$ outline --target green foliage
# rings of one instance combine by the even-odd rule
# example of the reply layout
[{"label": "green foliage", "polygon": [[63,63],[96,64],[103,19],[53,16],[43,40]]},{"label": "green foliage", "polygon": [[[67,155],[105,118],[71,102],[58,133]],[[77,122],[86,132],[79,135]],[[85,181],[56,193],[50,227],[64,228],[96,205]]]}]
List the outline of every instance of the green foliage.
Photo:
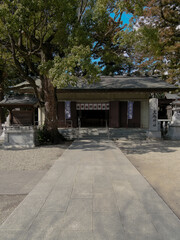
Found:
[{"label": "green foliage", "polygon": [[[4,95],[9,91],[8,87],[16,84],[20,82],[19,81],[21,80],[17,79],[17,72],[13,64],[12,58],[11,57],[7,50],[1,47],[0,48],[0,88],[3,96]],[[11,82],[10,80],[11,78]]]},{"label": "green foliage", "polygon": [[[179,24],[177,11],[178,7],[178,0],[130,0],[126,1],[106,0],[84,0],[80,1],[76,0],[34,0],[30,1],[26,0],[18,0],[10,1],[6,0],[0,2],[0,47],[6,49],[8,53],[12,58],[21,78],[28,80],[33,86],[35,77],[39,77],[42,81],[47,77],[51,79],[55,87],[60,88],[69,85],[76,85],[79,77],[85,81],[85,79],[90,83],[97,80],[101,68],[104,75],[130,73],[134,68],[139,69],[149,68],[153,73],[155,69],[162,72],[167,70],[171,74],[170,79],[177,79],[179,64],[178,58],[179,50],[179,36],[176,28]],[[149,24],[141,22],[138,30],[134,30],[132,23],[140,16],[148,17]],[[122,12],[132,13],[133,17],[130,25],[128,26],[122,23]],[[37,88],[36,96],[43,97],[43,93],[39,93]],[[98,62],[100,68],[96,67]],[[92,61],[93,57],[97,62]],[[162,62],[166,59],[166,63]]]},{"label": "green foliage", "polygon": [[135,40],[134,45],[136,57],[136,63],[138,63],[138,68],[141,69],[145,67],[149,72],[149,74],[157,73],[161,75],[163,79],[173,83],[179,80],[180,68],[180,63],[179,59],[180,51],[180,47],[179,40],[180,42],[179,27],[179,1],[175,0],[172,1],[168,0],[147,0],[147,6],[144,10],[143,15],[139,20],[139,28],[135,31]]},{"label": "green foliage", "polygon": [[[51,125],[47,128],[57,126],[56,109],[56,102],[57,98],[55,88],[61,88],[70,85],[76,86],[78,80],[85,81],[91,83],[98,80],[100,73],[108,75],[130,73],[134,67],[134,59],[133,54],[135,50],[131,42],[134,37],[132,33],[132,29],[128,29],[124,32],[128,25],[122,23],[122,16],[123,12],[130,12],[136,15],[142,13],[144,4],[149,1],[141,0],[118,1],[114,0],[47,0],[12,0],[14,1],[5,0],[0,2],[0,49],[6,49],[8,55],[11,56],[11,61],[17,70],[19,78],[28,81],[32,87],[36,96],[39,100],[40,105],[44,104],[45,108],[46,119],[45,123]],[[41,80],[41,89],[36,86],[35,78]],[[128,39],[128,32],[132,38]]]},{"label": "green foliage", "polygon": [[[66,77],[69,72],[69,79],[72,80],[72,76],[74,73],[74,81],[76,78],[76,71],[72,69],[73,67],[77,68],[76,63],[81,70],[86,72],[85,76],[91,78],[96,75],[93,72],[89,73],[88,68],[98,74],[98,70],[91,61],[91,57],[92,51],[91,47],[93,43],[92,41],[92,37],[89,31],[91,27],[90,18],[93,18],[90,7],[94,1],[89,1],[89,6],[87,1],[83,1],[81,6],[78,0],[46,1],[32,1],[22,0],[20,1],[4,1],[0,3],[0,25],[2,26],[0,30],[0,43],[8,49],[13,56],[16,66],[24,78],[28,75],[37,75],[38,78],[40,74],[51,76],[57,63],[61,63],[61,71],[56,71],[56,85],[62,86],[61,81],[65,74],[63,65],[67,63],[68,68],[66,72]],[[59,79],[61,83],[57,84],[57,79]],[[23,70],[25,69],[29,70],[26,72]],[[81,53],[79,50],[81,45]],[[84,54],[86,51],[86,57]],[[72,67],[69,64],[71,63]]]},{"label": "green foliage", "polygon": [[51,136],[50,134],[44,126],[43,127],[37,130],[36,135],[36,144],[39,145],[50,144],[52,141]]},{"label": "green foliage", "polygon": [[36,145],[45,145],[56,144],[61,143],[66,140],[65,139],[61,134],[58,135],[58,139],[56,139],[56,143],[54,138],[50,131],[49,132],[45,126],[41,126],[43,127],[37,129],[36,132],[36,137],[35,142],[36,140]]},{"label": "green foliage", "polygon": [[[141,49],[139,48],[143,49],[144,48],[147,52],[147,54],[152,54],[152,52],[154,56],[161,56],[162,52],[162,44],[160,42],[158,31],[156,28],[152,28],[148,26],[144,26],[144,27],[139,29],[139,34],[137,34],[137,40],[139,37],[139,44],[140,42],[139,47],[136,45],[137,49]],[[143,35],[143,40],[142,38]]]},{"label": "green foliage", "polygon": [[[91,59],[93,58],[97,59],[101,58],[99,65],[105,69],[106,74],[117,72],[118,68],[125,72],[133,65],[130,59],[124,58],[124,51],[127,51],[127,44],[119,49],[118,45],[122,42],[114,42],[114,38],[117,32],[122,32],[126,25],[122,25],[121,19],[123,11],[131,11],[130,4],[138,9],[142,8],[142,1],[138,1],[92,0],[85,0],[81,1],[75,0],[49,0],[45,1],[41,0],[36,1],[20,0],[17,1],[4,1],[0,3],[0,36],[0,42],[13,56],[15,64],[22,77],[28,80],[30,76],[35,76],[40,77],[45,75],[52,78],[54,86],[58,87],[63,87],[68,84],[75,85],[77,81],[77,77],[81,76],[89,82],[96,80],[99,73],[99,69]],[[31,79],[30,83],[33,83],[33,79]],[[111,13],[115,16],[112,17]]]},{"label": "green foliage", "polygon": [[66,54],[67,57],[61,59],[59,56],[54,59],[53,65],[50,70],[49,73],[50,78],[53,79],[53,85],[57,87],[57,88],[61,88],[66,86],[69,85],[75,86],[77,83],[80,76],[85,81],[89,80],[88,81],[90,84],[99,79],[97,75],[98,71],[98,67],[91,63],[91,53],[89,45],[85,47],[82,45],[78,46],[74,46],[70,51],[70,52]]}]

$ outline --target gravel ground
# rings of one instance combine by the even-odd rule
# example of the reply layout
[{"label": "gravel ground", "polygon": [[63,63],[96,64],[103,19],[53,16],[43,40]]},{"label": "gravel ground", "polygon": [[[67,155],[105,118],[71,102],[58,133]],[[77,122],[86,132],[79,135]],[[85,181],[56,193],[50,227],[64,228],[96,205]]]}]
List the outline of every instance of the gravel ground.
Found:
[{"label": "gravel ground", "polygon": [[30,149],[20,150],[4,150],[1,146],[0,151],[0,170],[8,170],[6,171],[15,170],[46,170],[50,168],[55,160],[59,157],[70,144],[70,142],[67,142],[61,145],[57,145],[43,146]]},{"label": "gravel ground", "polygon": [[[0,177],[1,182],[0,185],[0,226],[6,219],[26,196],[28,192],[21,194],[25,188],[29,192],[37,183],[53,164],[55,160],[59,158],[62,154],[69,146],[72,142],[67,142],[61,145],[45,146],[37,147],[32,149],[20,150],[4,150],[0,145],[0,173],[4,173]],[[13,193],[8,194],[4,194],[4,185],[6,185],[7,190],[10,189],[9,191]],[[14,191],[18,191],[18,194],[15,194]],[[34,175],[37,178],[33,178]]]},{"label": "gravel ground", "polygon": [[180,141],[168,141],[142,140],[120,140],[120,139],[115,142],[124,153],[131,162],[146,179],[161,197],[168,205],[180,219],[180,157]]},{"label": "gravel ground", "polygon": [[21,202],[26,196],[25,194],[20,194],[16,195],[0,195],[0,226],[7,218]]}]

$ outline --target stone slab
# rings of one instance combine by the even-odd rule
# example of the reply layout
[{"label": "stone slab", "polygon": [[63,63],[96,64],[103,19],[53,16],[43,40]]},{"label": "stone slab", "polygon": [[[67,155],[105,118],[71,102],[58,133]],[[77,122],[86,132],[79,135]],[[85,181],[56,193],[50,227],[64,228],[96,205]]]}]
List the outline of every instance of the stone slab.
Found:
[{"label": "stone slab", "polygon": [[110,192],[107,192],[103,193],[96,193],[94,194],[93,203],[93,212],[109,212],[113,213],[114,212],[118,212],[118,209],[116,201],[115,194],[114,194]]},{"label": "stone slab", "polygon": [[109,240],[125,240],[125,234],[124,229],[120,220],[120,216],[119,216],[118,212],[114,213],[102,212],[104,213],[93,213],[93,230],[95,237],[95,239],[100,240],[100,239]]},{"label": "stone slab", "polygon": [[4,133],[5,133],[3,146],[5,147],[3,148],[31,148],[35,147],[35,130],[31,127],[22,127],[18,128],[9,128],[5,129]]},{"label": "stone slab", "polygon": [[172,126],[170,125],[168,133],[168,137],[172,140],[180,140],[180,126]]},{"label": "stone slab", "polygon": [[42,208],[42,211],[66,211],[66,210],[68,206],[71,195],[72,189],[73,188],[68,185],[66,186],[62,186],[60,189],[54,188],[52,192],[51,192],[46,200],[46,201]]},{"label": "stone slab", "polygon": [[48,212],[40,212],[33,222],[29,229],[28,230],[24,239],[25,240],[30,240],[34,239],[41,240],[53,240],[58,239],[58,237],[64,225],[63,219],[64,215],[64,212],[59,212],[57,211],[52,214],[51,214]]},{"label": "stone slab", "polygon": [[78,240],[95,240],[94,236],[93,231],[62,231],[59,237],[60,240],[71,240],[69,239]]},{"label": "stone slab", "polygon": [[3,231],[5,230],[0,230],[0,239],[7,240],[26,240],[24,239],[25,235],[25,232],[21,231],[13,230],[7,230]]},{"label": "stone slab", "polygon": [[162,238],[164,240],[170,240],[168,239],[175,240],[179,240],[180,238],[180,225],[179,227],[180,222],[178,218],[172,213],[166,214],[167,213],[161,214],[159,214],[158,211],[156,214],[152,214],[148,215],[151,216],[151,221],[152,221],[154,226],[159,234]]}]

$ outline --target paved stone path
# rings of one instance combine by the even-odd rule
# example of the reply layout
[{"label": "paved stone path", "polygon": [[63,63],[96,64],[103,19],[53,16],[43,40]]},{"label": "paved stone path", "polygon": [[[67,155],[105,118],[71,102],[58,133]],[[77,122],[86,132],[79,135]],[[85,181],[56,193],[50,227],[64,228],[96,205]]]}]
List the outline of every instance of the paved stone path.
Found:
[{"label": "paved stone path", "polygon": [[59,158],[48,172],[0,228],[0,239],[3,240],[180,240],[180,221],[123,154],[115,145],[112,141],[84,140],[80,140],[74,142],[68,150]]}]

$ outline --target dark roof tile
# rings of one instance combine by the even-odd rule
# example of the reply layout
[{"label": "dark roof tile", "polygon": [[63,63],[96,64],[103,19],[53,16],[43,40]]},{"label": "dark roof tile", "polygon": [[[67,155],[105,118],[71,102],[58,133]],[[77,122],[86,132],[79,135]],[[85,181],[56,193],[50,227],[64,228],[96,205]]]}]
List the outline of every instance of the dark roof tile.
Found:
[{"label": "dark roof tile", "polygon": [[10,95],[5,97],[0,103],[1,106],[14,105],[34,105],[38,102],[37,98],[33,97],[35,96],[24,94],[20,94],[22,95]]},{"label": "dark roof tile", "polygon": [[120,76],[116,76],[112,77],[108,76],[101,76],[101,80],[98,82],[93,84],[89,84],[82,80],[78,82],[77,86],[67,86],[65,89],[73,90],[78,89],[86,90],[85,89],[103,90],[114,89],[112,90],[118,89],[116,90],[125,89],[123,90],[130,89],[156,89],[168,89],[168,88],[172,89],[176,89],[177,88],[173,85],[169,84],[168,83],[157,78],[149,77],[136,77]]}]

